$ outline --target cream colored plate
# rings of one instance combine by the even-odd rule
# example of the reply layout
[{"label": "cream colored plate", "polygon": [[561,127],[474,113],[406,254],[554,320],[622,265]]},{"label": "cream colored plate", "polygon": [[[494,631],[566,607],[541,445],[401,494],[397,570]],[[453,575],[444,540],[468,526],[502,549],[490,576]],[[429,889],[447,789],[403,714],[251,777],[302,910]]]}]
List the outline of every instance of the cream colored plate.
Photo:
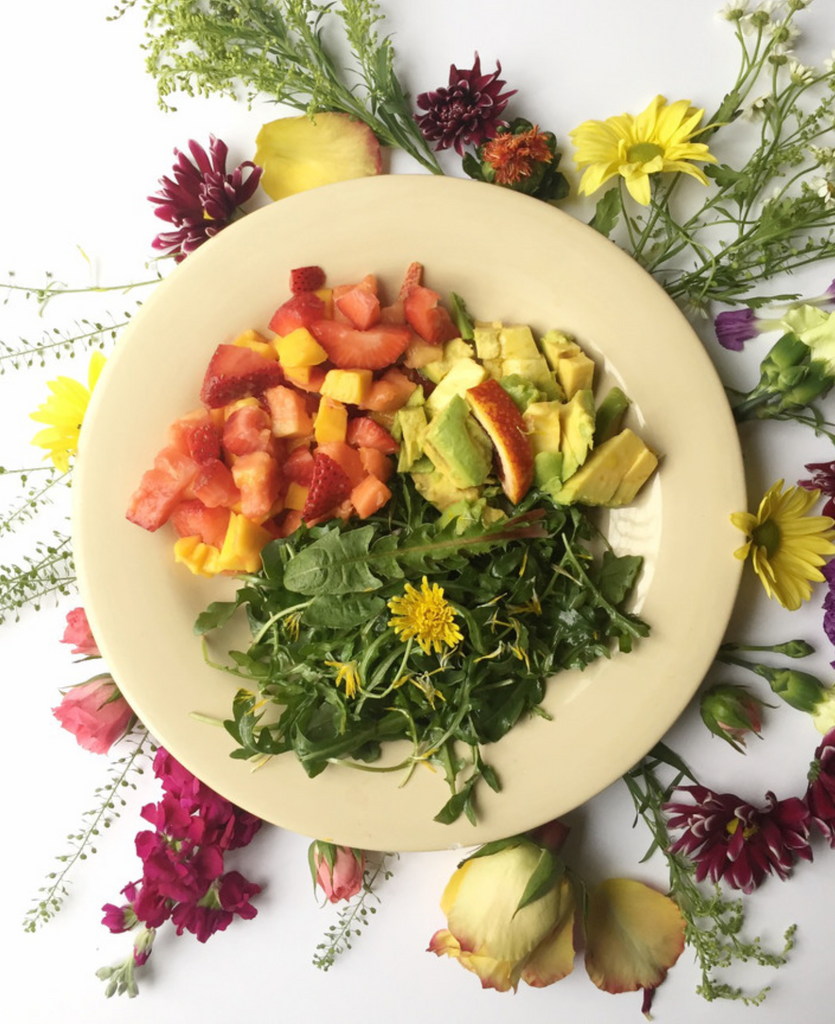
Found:
[{"label": "cream colored plate", "polygon": [[[465,180],[424,176],[388,176],[352,181],[305,192],[248,215],[190,256],[157,287],[117,344],[93,397],[84,427],[74,482],[73,538],[82,598],[106,662],[136,712],[158,741],[212,788],[267,820],[309,836],[369,849],[422,850],[475,844],[533,827],[584,803],[633,765],[669,728],[694,694],[718,646],[735,599],[740,571],[729,513],[746,505],[737,433],[719,380],[698,338],[665,292],[619,249],[586,226],[546,204],[497,187]],[[634,416],[645,439],[665,455],[660,471],[637,507],[613,516],[608,531],[618,551],[637,551],[647,559],[639,603],[653,634],[634,651],[552,680],[545,705],[554,718],[525,721],[485,754],[502,779],[503,792],[479,791],[480,821],[441,826],[431,819],[450,795],[441,775],[421,768],[404,787],[400,774],[370,774],[338,765],[309,780],[291,754],[276,758],[258,770],[228,756],[234,745],[224,730],[196,721],[192,713],[228,718],[237,679],[207,666],[192,627],[198,612],[230,589],[230,581],[198,579],[172,561],[173,534],[167,527],[152,535],[125,521],[128,498],[163,443],[169,422],[196,407],[203,374],[214,347],[249,327],[265,329],[273,310],[287,297],[290,268],[319,263],[334,284],[372,272],[394,289],[411,260],[424,263],[426,283],[445,294],[460,293],[475,316],[573,331],[634,400]]]}]

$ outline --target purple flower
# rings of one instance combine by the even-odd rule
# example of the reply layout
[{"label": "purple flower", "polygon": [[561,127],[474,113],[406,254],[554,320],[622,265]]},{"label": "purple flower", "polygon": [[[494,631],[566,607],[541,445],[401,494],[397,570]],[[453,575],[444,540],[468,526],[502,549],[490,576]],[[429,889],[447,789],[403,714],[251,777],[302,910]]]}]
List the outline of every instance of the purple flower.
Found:
[{"label": "purple flower", "polygon": [[257,909],[251,905],[250,900],[262,890],[258,885],[249,881],[235,870],[224,875],[213,884],[205,896],[197,903],[180,903],[173,909],[172,920],[179,936],[188,931],[195,935],[199,941],[204,942],[217,932],[225,930],[236,915],[248,920],[257,915]]},{"label": "purple flower", "polygon": [[835,850],[835,729],[828,732],[815,752],[814,758],[809,771],[809,784],[806,796],[806,802],[813,822],[827,839],[831,847]]},{"label": "purple flower", "polygon": [[176,162],[173,169],[173,178],[166,176],[160,179],[161,191],[147,198],[156,205],[156,215],[174,226],[175,230],[161,233],[154,239],[152,246],[179,262],[230,223],[239,207],[253,196],[263,170],[250,161],[242,162],[230,175],[226,167],[228,148],[222,141],[210,134],[209,154],[193,139],[188,144],[193,160],[175,148]]},{"label": "purple flower", "polygon": [[448,86],[419,95],[416,100],[418,108],[427,112],[416,116],[416,120],[425,138],[434,143],[436,151],[452,147],[462,156],[465,145],[478,145],[495,136],[500,116],[516,90],[501,92],[507,82],[500,79],[501,65],[497,60],[497,70],[491,75],[482,75],[479,56],[476,52],[473,68],[464,72],[451,64]]},{"label": "purple flower", "polygon": [[[829,588],[823,602],[823,609],[824,613],[823,624],[824,631],[831,643],[835,644],[835,560],[828,563],[821,571],[827,582]],[[830,664],[835,668],[835,660]]]},{"label": "purple flower", "polygon": [[668,803],[664,808],[670,815],[669,826],[671,830],[682,829],[683,833],[672,846],[670,852],[687,856],[695,862],[697,882],[709,877],[713,883],[723,879],[727,884],[749,894],[770,874],[786,879],[796,858],[813,859],[809,843],[809,811],[804,801],[794,797],[778,802],[772,792],[766,793],[766,807],[758,809],[733,794],[718,794],[700,785],[678,787],[692,796],[694,803]]},{"label": "purple flower", "polygon": [[808,490],[820,490],[828,499],[820,514],[835,518],[835,461],[832,462],[811,463],[805,465],[805,469],[812,474],[812,478],[798,481],[798,485]]},{"label": "purple flower", "polygon": [[745,342],[757,336],[760,332],[758,324],[758,318],[752,309],[746,307],[740,310],[726,311],[719,313],[715,319],[714,326],[718,341],[724,348],[734,351],[742,351]]}]

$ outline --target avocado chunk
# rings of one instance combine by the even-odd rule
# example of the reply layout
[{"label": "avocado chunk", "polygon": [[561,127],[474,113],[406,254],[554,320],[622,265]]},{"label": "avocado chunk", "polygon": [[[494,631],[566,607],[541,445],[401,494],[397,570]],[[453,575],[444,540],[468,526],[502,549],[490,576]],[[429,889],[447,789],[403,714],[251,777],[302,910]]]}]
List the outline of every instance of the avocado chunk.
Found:
[{"label": "avocado chunk", "polygon": [[427,424],[426,414],[422,405],[410,406],[406,405],[396,412],[393,434],[400,440],[400,448],[398,456],[398,472],[408,472],[423,453],[423,437]]},{"label": "avocado chunk", "polygon": [[454,338],[445,344],[439,350],[439,358],[420,367],[421,371],[428,379],[437,384],[446,376],[457,362],[462,359],[468,359],[472,360],[475,353],[473,346],[461,338]]},{"label": "avocado chunk", "polygon": [[431,419],[423,435],[423,450],[432,461],[436,469],[444,475],[458,488],[478,487],[484,483],[492,468],[492,445],[487,434],[470,414],[467,402],[459,395],[453,395],[443,409]]},{"label": "avocado chunk", "polygon": [[614,386],[608,392],[597,408],[594,439],[595,445],[599,445],[615,435],[619,431],[625,414],[631,402],[627,395],[618,387]]},{"label": "avocado chunk", "polygon": [[412,478],[416,489],[422,497],[441,511],[443,511],[459,502],[476,502],[481,494],[477,487],[459,488],[444,474],[436,469],[427,472],[413,473]]},{"label": "avocado chunk", "polygon": [[560,406],[560,449],[563,455],[563,464],[562,477],[565,482],[583,465],[593,445],[595,418],[594,403],[592,391],[585,389],[577,392],[570,401]]},{"label": "avocado chunk", "polygon": [[559,491],[561,487],[561,476],[563,457],[561,452],[540,451],[534,456],[534,482],[536,486],[549,492],[553,490]]},{"label": "avocado chunk", "polygon": [[594,450],[581,468],[565,481],[560,489],[552,493],[555,500],[562,505],[576,503],[617,507],[630,503],[657,466],[658,458],[635,433],[626,428]]},{"label": "avocado chunk", "polygon": [[541,401],[544,394],[527,378],[515,374],[502,377],[499,382],[503,388],[513,400],[520,412],[524,412],[530,404]]},{"label": "avocado chunk", "polygon": [[500,328],[499,338],[501,358],[505,361],[509,359],[537,359],[541,354],[537,345],[530,327],[526,325],[505,325]]},{"label": "avocado chunk", "polygon": [[550,330],[543,336],[540,343],[547,363],[553,371],[566,399],[570,400],[578,390],[592,390],[595,367],[593,360],[585,354],[580,346],[571,336],[556,330]]},{"label": "avocado chunk", "polygon": [[523,418],[530,442],[535,455],[542,452],[560,452],[561,429],[561,415],[562,403],[555,401],[541,401],[529,404],[523,413]]},{"label": "avocado chunk", "polygon": [[426,407],[431,417],[437,415],[449,402],[456,395],[462,397],[469,388],[474,387],[487,378],[486,370],[474,359],[468,357],[460,359],[453,363],[447,373],[426,400]]}]

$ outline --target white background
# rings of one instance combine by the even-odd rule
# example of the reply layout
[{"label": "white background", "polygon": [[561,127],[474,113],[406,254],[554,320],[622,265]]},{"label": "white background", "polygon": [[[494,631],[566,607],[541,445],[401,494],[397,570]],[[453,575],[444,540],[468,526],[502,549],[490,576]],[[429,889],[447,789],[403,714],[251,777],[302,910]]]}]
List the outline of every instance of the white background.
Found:
[{"label": "white background", "polygon": [[[50,715],[60,687],[92,675],[58,642],[71,598],[0,628],[5,725],[1,747],[4,805],[2,922],[4,958],[0,1011],[12,1024],[197,1019],[336,1019],[365,1023],[477,1018],[485,1022],[597,1019],[615,1022],[639,1019],[641,994],[612,997],[593,988],[578,957],[574,974],[555,987],[503,995],[481,991],[477,978],[424,952],[431,934],[444,923],[437,902],[457,859],[456,853],[408,854],[393,863],[394,877],[379,888],[380,907],[366,932],[326,976],[310,960],[334,913],[317,907],[306,868],[307,839],[269,827],[232,864],[263,885],[255,921],[236,924],[204,945],[164,929],[140,981],[140,998],[105,1000],[94,970],[128,954],[129,936],[112,936],[100,925],[100,907],[140,873],[132,845],[141,804],[157,799],[158,789],[147,775],[95,855],[77,870],[64,911],[35,935],[22,932],[23,915],[107,776],[105,760],[83,752]],[[144,281],[158,222],[145,198],[171,166],[173,148],[213,132],[229,143],[232,163],[251,157],[259,125],[287,111],[265,102],[250,109],[227,100],[179,98],[176,114],[157,109],[154,83],[143,69],[141,13],[108,24],[110,2],[45,0],[5,11],[0,45],[0,88],[4,142],[0,171],[0,278],[13,269],[18,282],[41,285],[46,269],[74,287]],[[384,2],[404,84],[415,94],[445,83],[450,62],[468,68],[477,49],[488,72],[500,58],[508,85],[520,90],[506,113],[525,116],[554,131],[569,154],[567,132],[583,120],[643,109],[656,92],[714,109],[735,75],[737,56],[731,26],[717,17],[714,0],[584,0],[519,0],[422,0],[421,4]],[[688,948],[655,997],[654,1019],[688,1023],[784,1022],[790,1015],[814,1024],[831,1021],[829,976],[835,914],[835,853],[817,840],[814,865],[801,864],[790,884],[770,880],[749,903],[748,932],[776,948],[787,925],[798,923],[797,945],[789,964],[776,973],[752,969],[729,977],[754,989],[770,982],[773,991],[759,1010],[725,1002],[708,1004],[695,994],[698,975]],[[806,770],[819,737],[806,717],[782,708],[768,715],[765,738],[744,758],[704,732],[693,707],[666,737],[708,785],[759,801],[769,787],[780,797],[804,791]],[[590,881],[624,874],[664,887],[664,863],[639,864],[649,838],[640,826],[633,830],[631,803],[620,782],[568,817],[573,831],[566,854]],[[28,413],[45,399],[44,382],[60,372],[83,377],[85,357],[0,377],[0,463],[8,468],[38,464]],[[799,479],[805,462],[831,458],[831,444],[791,425],[763,424],[742,431],[752,504],[775,478]],[[828,678],[830,649],[820,629],[820,591],[804,611],[792,615],[767,602],[748,573],[728,637],[761,643],[801,636],[822,647],[816,665]],[[142,296],[117,294],[57,300],[44,312],[13,297],[0,314],[0,336],[5,342],[128,309]],[[835,46],[835,6],[820,0],[798,22],[809,29],[799,49],[802,60],[821,62]],[[51,526],[66,530],[67,496],[50,513],[1,544],[0,563],[18,561]],[[703,334],[729,382],[752,384],[766,341],[742,357],[719,354],[706,325]],[[803,278],[808,293],[823,291],[835,274],[823,265]],[[0,480],[3,508],[14,500],[14,485]],[[415,170],[395,154],[393,170]],[[682,574],[698,551],[682,553]],[[450,173],[459,173],[454,157],[443,162]]]}]

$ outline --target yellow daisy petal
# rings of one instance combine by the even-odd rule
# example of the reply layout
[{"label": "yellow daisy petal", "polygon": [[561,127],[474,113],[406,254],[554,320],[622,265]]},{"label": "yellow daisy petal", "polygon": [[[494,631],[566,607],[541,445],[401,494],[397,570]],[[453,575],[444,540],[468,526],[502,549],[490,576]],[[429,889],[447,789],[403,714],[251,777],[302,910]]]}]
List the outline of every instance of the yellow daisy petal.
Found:
[{"label": "yellow daisy petal", "polygon": [[60,376],[47,384],[51,394],[46,402],[29,416],[33,420],[47,425],[48,429],[40,431],[32,440],[33,445],[47,449],[47,456],[61,472],[66,472],[70,466],[71,457],[77,453],[80,432],[92,391],[98,380],[106,360],[100,352],[95,352],[91,358],[88,370],[88,386],[71,378]]}]

